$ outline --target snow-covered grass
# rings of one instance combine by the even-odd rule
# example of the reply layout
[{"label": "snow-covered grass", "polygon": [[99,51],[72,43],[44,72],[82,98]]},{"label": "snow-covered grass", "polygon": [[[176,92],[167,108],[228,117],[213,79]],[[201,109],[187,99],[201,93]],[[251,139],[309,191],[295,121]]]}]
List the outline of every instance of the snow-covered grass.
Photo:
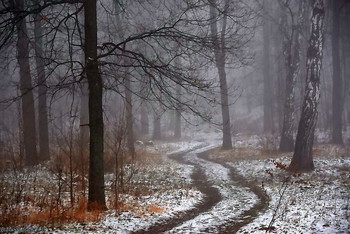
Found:
[{"label": "snow-covered grass", "polygon": [[310,173],[292,176],[287,172],[277,167],[274,162],[278,162],[283,164],[288,165],[290,161],[290,157],[285,156],[277,159],[243,160],[238,162],[230,163],[240,174],[259,184],[264,188],[271,200],[267,211],[263,213],[251,223],[240,229],[239,233],[265,233],[265,230],[260,230],[269,226],[277,233],[347,233],[350,229],[350,157],[336,158],[333,157],[315,158],[315,170]]},{"label": "snow-covered grass", "polygon": [[[126,175],[132,174],[132,178],[124,185],[125,191],[120,193],[118,200],[119,206],[117,212],[113,207],[114,197],[113,191],[114,174],[106,174],[105,178],[106,186],[107,204],[110,209],[106,212],[98,215],[95,220],[90,220],[86,219],[72,223],[66,223],[69,219],[62,222],[46,222],[40,224],[44,226],[29,224],[25,224],[28,220],[16,227],[5,228],[0,226],[0,233],[27,232],[31,233],[42,232],[71,233],[79,233],[83,231],[93,233],[126,233],[140,229],[144,229],[158,222],[172,217],[177,214],[193,208],[196,204],[202,200],[202,194],[194,188],[191,187],[191,181],[190,177],[192,170],[192,166],[181,165],[169,159],[166,155],[174,153],[186,151],[199,146],[202,142],[192,141],[187,141],[183,142],[175,142],[171,143],[155,142],[153,146],[144,146],[143,149],[138,149],[138,158],[133,166],[126,165],[125,170]],[[1,175],[1,181],[21,190],[25,193],[35,191],[35,195],[48,196],[47,192],[51,191],[50,195],[53,201],[57,198],[57,187],[56,174],[46,167],[40,166],[30,171],[23,171],[19,173],[13,171],[9,171]],[[28,215],[35,210],[40,211],[40,207],[32,206],[36,202],[31,202],[32,207],[28,207],[23,203],[18,205],[18,212],[28,211]],[[61,199],[64,203],[69,203],[69,197],[65,190]],[[62,183],[67,184],[65,175],[61,175]],[[7,190],[9,196],[13,193],[9,190]],[[41,186],[33,189],[33,186]],[[37,188],[43,187],[42,191]],[[2,209],[1,214],[6,211]],[[47,189],[50,184],[51,189]],[[16,218],[15,213],[12,218]]]},{"label": "snow-covered grass", "polygon": [[[180,142],[154,142],[149,146],[138,146],[138,157],[134,165],[126,165],[126,175],[133,175],[125,185],[125,190],[119,196],[119,210],[113,209],[113,174],[106,174],[106,191],[109,210],[95,216],[96,220],[84,220],[71,223],[62,222],[46,223],[41,226],[29,224],[10,228],[0,227],[0,233],[113,233],[128,233],[139,230],[144,230],[153,225],[167,220],[191,209],[204,199],[203,194],[191,186],[191,176],[194,166],[180,164],[172,160],[170,155],[198,148],[185,156],[186,160],[199,165],[209,181],[220,193],[222,200],[207,211],[171,230],[167,233],[217,233],[217,227],[233,220],[254,205],[258,199],[256,195],[232,181],[230,177],[230,169],[220,164],[203,159],[195,154],[212,149],[211,157],[227,162],[240,174],[263,188],[271,200],[267,210],[261,213],[254,221],[240,229],[238,233],[266,233],[262,229],[270,225],[275,233],[348,233],[350,212],[350,147],[341,147],[329,144],[316,145],[314,149],[315,161],[315,170],[311,173],[294,176],[276,166],[275,162],[288,165],[291,158],[291,153],[280,154],[276,150],[277,139],[272,136],[248,136],[238,135],[234,137],[234,149],[230,151],[222,151],[214,148],[221,144],[217,134],[203,133],[192,138],[200,141],[187,140]],[[47,167],[40,166],[30,171],[9,171],[1,175],[0,182],[8,189],[6,199],[10,198],[15,201],[13,194],[28,195],[25,202],[19,203],[17,211],[23,212],[40,211],[40,207],[29,207],[32,198],[36,197],[44,202],[57,200],[58,178],[66,188],[68,178]],[[64,203],[69,204],[69,194],[64,192],[61,199]],[[210,143],[202,142],[210,137]],[[326,139],[326,135],[319,138]],[[0,214],[6,211],[2,209]]]}]

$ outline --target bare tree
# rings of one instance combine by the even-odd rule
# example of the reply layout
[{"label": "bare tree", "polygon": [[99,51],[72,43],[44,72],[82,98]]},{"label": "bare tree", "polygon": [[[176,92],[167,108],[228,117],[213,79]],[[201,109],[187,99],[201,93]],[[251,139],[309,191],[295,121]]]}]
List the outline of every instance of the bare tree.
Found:
[{"label": "bare tree", "polygon": [[[266,17],[263,22],[263,65],[262,63],[263,69],[263,83],[264,87],[263,96],[263,102],[264,124],[263,128],[265,133],[271,133],[273,129],[273,124],[272,91],[271,79],[270,68],[270,49],[271,51],[270,44],[270,23],[269,21]],[[269,5],[268,0],[264,0],[263,2],[263,6],[266,12],[268,12],[267,6]]]},{"label": "bare tree", "polygon": [[312,3],[311,32],[307,54],[307,69],[306,80],[305,95],[302,108],[302,111],[297,134],[295,148],[292,160],[289,166],[289,170],[294,171],[309,171],[314,169],[312,149],[313,146],[315,129],[318,115],[318,106],[320,95],[320,76],[322,64],[324,35],[324,17],[325,13],[323,0],[313,0]]},{"label": "bare tree", "polygon": [[143,101],[141,105],[140,115],[141,133],[144,134],[149,134],[149,117],[147,111],[147,102],[145,101]]},{"label": "bare tree", "polygon": [[23,131],[24,146],[25,152],[25,157],[26,165],[31,166],[38,164],[38,158],[36,146],[36,127],[34,103],[32,81],[30,72],[29,55],[29,41],[27,29],[26,20],[21,13],[24,9],[24,4],[23,0],[11,0],[11,6],[17,10],[14,17],[16,23],[17,33],[17,58],[19,66],[20,72],[20,86],[22,105]]},{"label": "bare tree", "polygon": [[342,1],[338,0],[332,0],[332,13],[333,17],[332,24],[332,32],[331,36],[332,44],[332,55],[333,73],[333,77],[332,82],[333,80],[332,103],[332,142],[336,144],[343,144],[342,130],[342,126],[343,118],[342,120],[343,108],[343,81],[341,75],[340,52],[340,48],[339,44],[340,38],[340,13]]},{"label": "bare tree", "polygon": [[103,110],[102,101],[103,85],[101,76],[99,72],[97,56],[97,23],[96,0],[86,0],[84,3],[84,14],[85,44],[85,62],[86,76],[88,81],[89,93],[89,116],[90,138],[89,186],[88,201],[89,209],[106,209],[104,182],[104,141]]},{"label": "bare tree", "polygon": [[[161,110],[157,110],[160,108],[154,108],[153,115],[153,128],[152,139],[157,140],[163,139],[162,138],[162,132],[161,123],[162,115]],[[159,103],[158,105],[160,105]]]},{"label": "bare tree", "polygon": [[223,12],[223,20],[222,24],[221,35],[219,35],[217,23],[217,13],[218,5],[216,0],[209,0],[210,18],[210,25],[212,41],[215,58],[215,62],[218,72],[219,76],[220,88],[221,104],[222,118],[223,142],[222,147],[224,149],[231,149],[232,147],[231,129],[229,105],[228,96],[228,90],[226,74],[225,68],[226,58],[226,53],[225,38],[227,17],[227,13],[229,6],[230,0],[225,0],[225,4]]},{"label": "bare tree", "polygon": [[[49,47],[55,50],[47,54],[49,63],[47,71],[63,70],[64,75],[55,78],[59,84],[56,89],[64,87],[71,88],[86,77],[88,84],[88,94],[90,139],[89,186],[88,197],[89,209],[105,208],[103,143],[104,137],[102,96],[104,84],[106,89],[117,90],[119,84],[127,88],[128,84],[112,77],[115,82],[109,87],[106,84],[109,78],[107,71],[111,66],[115,70],[129,69],[133,79],[143,80],[136,73],[141,72],[148,79],[144,79],[145,86],[149,87],[147,96],[151,101],[160,105],[163,113],[165,109],[175,110],[181,106],[181,110],[188,110],[204,118],[209,116],[200,112],[196,105],[196,101],[200,98],[208,103],[216,102],[212,79],[198,75],[197,70],[212,61],[212,50],[214,46],[215,61],[220,68],[219,76],[226,79],[225,67],[226,47],[226,39],[231,37],[237,29],[233,27],[226,27],[233,29],[233,33],[225,38],[226,20],[231,18],[227,16],[225,7],[224,14],[212,5],[211,11],[221,17],[223,25],[220,36],[216,26],[216,33],[210,36],[210,23],[216,21],[211,17],[210,21],[205,13],[208,9],[207,1],[201,1],[195,4],[186,1],[183,7],[179,7],[176,11],[166,6],[162,10],[161,17],[155,17],[158,21],[150,25],[140,27],[127,24],[129,34],[121,39],[117,37],[101,37],[97,47],[97,25],[96,0],[90,0],[84,1],[84,16],[85,40],[81,45],[72,39],[70,32],[75,32],[76,28],[70,30],[71,25],[65,24],[67,19],[77,20],[79,11],[83,8],[81,4],[75,4],[72,8],[71,3],[79,3],[83,1],[63,0],[53,0],[51,1],[40,1],[40,4],[30,6],[30,8],[19,10],[9,7],[0,10],[0,14],[18,14],[18,22],[22,22],[28,15],[40,14],[43,10],[51,10],[56,7],[64,9],[64,13],[52,14],[48,26],[52,30],[46,35],[53,35]],[[11,37],[11,30],[13,26],[13,18],[0,18],[0,29],[5,29],[6,33],[0,35],[0,49]],[[144,4],[156,10],[159,4],[151,6],[154,1],[132,1],[131,5],[138,4],[141,12],[145,11]],[[229,49],[237,49],[237,56],[241,55],[241,43],[232,43]],[[150,53],[146,53],[132,45],[142,43],[147,47]],[[228,103],[227,84],[225,84],[226,93],[222,102],[228,113]],[[229,146],[232,146],[229,128],[224,127],[224,138],[229,137]],[[183,63],[180,69],[173,62],[175,57],[181,57]],[[180,100],[176,88],[181,86],[187,95],[182,95]],[[84,45],[85,60],[82,64],[79,52]],[[65,48],[56,48],[60,47],[55,39],[64,41]],[[62,27],[68,29],[68,36],[61,32]],[[230,127],[228,114],[223,122]],[[78,53],[74,54],[72,48],[76,49]],[[242,34],[233,39],[242,38]],[[227,0],[225,5],[229,6],[229,1]],[[180,50],[173,50],[176,46]],[[51,78],[49,73],[46,78]],[[28,52],[24,57],[28,58]],[[202,60],[196,60],[200,56]],[[82,119],[81,125],[85,124]],[[69,56],[58,56],[64,54]],[[55,37],[59,34],[60,38]],[[65,51],[61,53],[60,49]]]},{"label": "bare tree", "polygon": [[[128,68],[124,68],[126,69],[123,69],[123,78],[125,90],[125,119],[126,127],[127,141],[127,145],[129,152],[132,156],[133,158],[135,155],[135,151],[134,140],[135,142],[134,133],[134,129],[133,124],[134,126],[133,105],[132,94],[131,77],[128,73]],[[122,25],[122,2],[119,0],[115,0],[114,3],[116,11],[116,17],[118,33],[118,37],[119,37],[121,41],[125,40],[125,34],[124,30],[125,30]],[[121,63],[127,64],[126,60],[127,58],[128,57],[124,56],[123,55]]]},{"label": "bare tree", "polygon": [[[47,98],[47,90],[46,79],[45,64],[43,48],[43,41],[42,16],[39,14],[34,14],[34,23],[35,47],[35,52],[36,70],[38,78],[38,103],[39,101],[38,108],[38,113],[39,145],[39,160],[50,160],[49,136],[48,123]],[[38,4],[37,0],[36,0],[34,4]]]},{"label": "bare tree", "polygon": [[[299,71],[300,57],[300,49],[302,37],[301,34],[301,28],[304,22],[303,16],[304,16],[305,5],[305,1],[301,0],[299,3],[299,8],[297,18],[297,23],[292,22],[291,33],[286,35],[285,38],[284,51],[286,67],[287,71],[285,92],[284,109],[283,125],[282,130],[279,150],[285,152],[292,152],[294,149],[294,137],[293,137],[295,117],[295,89],[297,76]],[[290,9],[291,6],[286,5],[285,7]],[[291,14],[293,14],[291,10],[290,10]],[[293,20],[293,15],[291,16]]]},{"label": "bare tree", "polygon": [[[181,99],[182,88],[181,85],[181,79],[179,79],[179,81],[176,85],[176,95],[179,102],[175,110],[175,121],[174,132],[174,136],[176,139],[180,139],[182,134],[181,127],[181,103],[180,105]],[[181,62],[179,57],[175,58],[176,67],[180,67],[181,66]]]}]

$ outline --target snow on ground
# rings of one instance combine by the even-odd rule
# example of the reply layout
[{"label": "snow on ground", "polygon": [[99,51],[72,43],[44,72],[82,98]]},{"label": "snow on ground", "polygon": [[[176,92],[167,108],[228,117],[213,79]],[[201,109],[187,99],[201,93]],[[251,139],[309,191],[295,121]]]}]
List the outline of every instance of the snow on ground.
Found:
[{"label": "snow on ground", "polygon": [[[123,194],[120,199],[126,206],[124,210],[118,214],[112,209],[106,212],[101,220],[95,223],[75,223],[61,226],[41,227],[33,225],[11,228],[0,228],[0,233],[102,233],[127,233],[138,230],[145,229],[153,224],[169,219],[175,215],[185,211],[191,209],[203,199],[203,195],[197,190],[190,186],[193,166],[189,165],[181,165],[168,158],[170,154],[185,152],[191,149],[201,148],[186,155],[188,161],[200,164],[208,179],[219,191],[223,199],[210,210],[172,230],[168,233],[203,233],[207,231],[215,232],[215,227],[224,223],[228,220],[238,216],[246,210],[253,206],[257,199],[255,195],[246,189],[239,188],[229,179],[229,170],[221,165],[199,158],[196,154],[219,146],[218,134],[210,135],[205,133],[192,139],[202,139],[198,141],[188,141],[169,143],[155,141],[154,146],[144,146],[148,151],[157,152],[163,155],[158,163],[141,164],[130,182],[130,186],[141,187],[141,194]],[[267,211],[263,213],[251,223],[240,229],[239,233],[265,233],[265,230],[258,230],[263,227],[272,226],[275,233],[347,233],[350,228],[350,174],[350,160],[349,155],[339,157],[339,147],[328,145],[322,145],[316,148],[316,152],[328,152],[328,158],[315,158],[315,172],[289,178],[288,173],[279,169],[274,165],[273,160],[289,165],[290,157],[280,157],[276,159],[256,159],[260,151],[274,146],[276,140],[272,137],[255,137],[234,136],[235,149],[230,153],[235,153],[234,163],[229,164],[241,174],[252,181],[262,186],[270,197],[271,201]],[[52,176],[49,171],[42,170],[35,178],[40,180],[42,174],[48,181]],[[107,185],[111,185],[112,175],[106,175]],[[245,160],[246,154],[251,152],[253,156]],[[203,148],[203,144],[209,146]]]},{"label": "snow on ground", "polygon": [[229,220],[240,215],[246,210],[250,209],[256,202],[257,198],[255,194],[244,188],[236,186],[234,182],[231,181],[229,174],[229,170],[222,165],[205,160],[198,157],[197,153],[203,152],[220,146],[218,142],[214,142],[205,147],[186,155],[188,161],[199,164],[203,169],[208,179],[213,185],[213,187],[217,188],[223,199],[211,209],[209,211],[202,213],[196,217],[169,231],[166,233],[207,233],[209,229],[211,232],[215,232],[216,227],[224,224]]},{"label": "snow on ground", "polygon": [[[177,214],[193,208],[198,203],[203,199],[203,195],[197,190],[190,186],[191,180],[192,166],[188,165],[181,165],[166,157],[170,154],[184,152],[198,147],[204,142],[192,141],[185,141],[172,143],[158,142],[154,142],[152,146],[144,146],[148,152],[155,152],[159,153],[161,158],[151,163],[143,163],[136,165],[136,169],[133,176],[127,186],[137,188],[141,191],[134,190],[132,194],[127,193],[121,194],[119,199],[124,205],[123,210],[119,213],[111,209],[107,211],[99,222],[81,223],[75,223],[59,226],[43,227],[36,225],[28,225],[21,227],[8,228],[0,227],[0,233],[36,233],[40,232],[61,233],[127,233],[141,229],[144,229],[162,220],[169,219]],[[105,176],[106,184],[106,194],[112,194],[111,190],[113,178],[113,174],[108,174]],[[53,175],[48,171],[42,168],[42,175],[48,181]],[[130,169],[126,168],[126,173]],[[40,179],[40,173],[37,177]]]},{"label": "snow on ground", "polygon": [[[144,229],[162,220],[171,218],[179,212],[185,211],[193,207],[202,198],[200,192],[193,190],[187,190],[183,189],[181,190],[172,190],[148,196],[140,197],[139,202],[140,210],[139,208],[135,214],[135,210],[123,212],[117,215],[113,212],[108,213],[99,223],[76,224],[66,225],[66,226],[57,230],[53,229],[54,233],[82,233],[80,232],[89,233],[116,233],[120,234],[127,233],[141,229]],[[159,207],[160,211],[151,212],[151,210],[147,210],[147,207]],[[153,205],[157,203],[157,206]]]},{"label": "snow on ground", "polygon": [[[190,187],[191,180],[192,166],[188,165],[181,165],[168,158],[169,155],[184,152],[198,147],[204,143],[195,141],[177,142],[165,143],[155,142],[154,147],[149,147],[148,151],[154,150],[164,152],[163,159],[165,163],[159,164],[144,165],[143,170],[138,172],[133,178],[134,183],[141,181],[146,188],[159,190],[159,192],[149,195],[138,197],[129,196],[128,200],[137,200],[137,205],[140,209],[124,212],[118,215],[112,213],[106,216],[102,221],[97,224],[92,224],[85,225],[84,230],[92,229],[94,233],[127,233],[138,230],[145,229],[159,222],[169,219],[177,214],[191,209],[203,199],[203,195],[194,188]],[[155,212],[149,212],[151,206],[160,208]],[[166,153],[169,149],[173,149],[173,151]],[[174,189],[166,189],[172,187]]]},{"label": "snow on ground", "polygon": [[[263,227],[272,226],[276,233],[349,233],[350,227],[350,176],[349,172],[350,168],[350,158],[335,158],[315,159],[315,170],[314,172],[290,178],[288,173],[276,168],[271,159],[259,160],[253,160],[230,163],[242,175],[261,184],[265,189],[271,200],[268,210],[251,223],[240,229],[239,233],[265,233],[265,230],[258,230]],[[284,157],[275,160],[288,165],[290,158]],[[275,213],[274,222],[271,221]]]}]

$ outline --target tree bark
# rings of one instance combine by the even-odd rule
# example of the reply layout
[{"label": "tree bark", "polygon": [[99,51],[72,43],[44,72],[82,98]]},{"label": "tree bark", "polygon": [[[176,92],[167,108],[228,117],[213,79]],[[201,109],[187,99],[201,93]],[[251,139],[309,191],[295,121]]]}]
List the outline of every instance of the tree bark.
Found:
[{"label": "tree bark", "polygon": [[227,77],[226,79],[225,62],[226,57],[225,50],[225,39],[226,23],[227,15],[225,12],[227,11],[229,4],[229,0],[225,0],[225,5],[221,36],[221,40],[220,42],[217,26],[217,15],[216,11],[218,8],[216,0],[209,0],[210,19],[210,23],[211,35],[213,43],[213,48],[215,57],[215,61],[218,72],[220,85],[221,108],[222,116],[223,124],[222,122],[223,134],[223,140],[222,149],[232,149],[231,127],[229,109],[228,94]]},{"label": "tree bark", "polygon": [[86,78],[83,78],[81,83],[80,104],[80,146],[83,150],[82,151],[88,147],[89,143],[89,91],[88,84]]},{"label": "tree bark", "polygon": [[[263,121],[264,126],[263,127],[264,133],[272,133],[273,129],[273,116],[272,99],[271,95],[272,91],[271,81],[270,66],[270,25],[268,19],[265,18],[263,24],[263,65],[263,92],[263,117],[264,123]],[[267,4],[268,6],[267,0],[264,0],[263,4],[265,9],[266,12],[267,10]]]},{"label": "tree bark", "polygon": [[[79,164],[79,168],[81,179],[81,185],[83,192],[85,198],[87,183],[86,185],[85,177],[88,171],[88,165],[89,159],[88,161],[89,143],[89,92],[88,83],[86,77],[86,72],[82,74],[80,85],[80,97],[79,122],[80,120],[79,127],[79,158],[80,162]],[[80,11],[82,12],[78,15],[79,24],[84,25],[84,11]],[[85,65],[85,55],[83,52],[81,55],[81,63]],[[83,44],[85,44],[84,39],[84,30],[82,30],[81,35],[81,39]]]},{"label": "tree bark", "polygon": [[332,11],[333,15],[332,28],[333,29],[332,36],[332,57],[333,71],[333,75],[332,106],[332,142],[336,144],[343,144],[342,131],[342,123],[343,101],[343,97],[342,92],[343,84],[341,75],[340,56],[339,44],[340,36],[340,13],[339,15],[340,5],[341,1],[337,0],[332,0]]},{"label": "tree bark", "polygon": [[295,148],[292,160],[289,166],[289,170],[296,172],[312,171],[314,167],[312,149],[313,145],[315,128],[318,115],[318,106],[320,94],[320,75],[322,64],[324,33],[324,5],[323,0],[313,0],[313,5],[311,23],[311,33],[309,41],[309,46],[307,52],[307,69],[306,80],[305,95],[303,103],[301,117],[298,128]]},{"label": "tree bark", "polygon": [[27,34],[27,29],[26,22],[25,18],[22,18],[21,13],[24,9],[24,4],[23,0],[12,0],[11,2],[16,9],[20,12],[16,15],[17,21],[16,27],[17,31],[17,58],[19,66],[20,74],[20,86],[22,106],[23,130],[23,135],[25,155],[25,161],[27,166],[32,166],[38,164],[38,158],[36,144],[36,124],[34,102],[32,87],[31,73],[30,69],[29,58],[29,40]]},{"label": "tree bark", "polygon": [[292,152],[294,149],[294,139],[293,137],[295,117],[295,111],[294,107],[295,103],[295,96],[296,80],[299,73],[300,55],[300,47],[302,38],[301,35],[301,28],[304,21],[303,19],[304,13],[304,0],[301,0],[299,4],[298,21],[297,27],[292,29],[292,33],[290,39],[286,44],[284,52],[286,56],[286,64],[287,72],[285,92],[284,112],[282,132],[281,137],[279,150],[283,152]]},{"label": "tree bark", "polygon": [[97,57],[97,35],[96,0],[86,0],[84,3],[84,11],[85,19],[84,23],[85,33],[85,62],[86,74],[88,82],[89,92],[89,116],[90,138],[89,186],[88,199],[88,209],[92,210],[99,209],[106,209],[104,182],[104,157],[103,152],[104,148],[103,143],[104,135],[103,117],[102,96],[103,92],[102,79],[99,72]]},{"label": "tree bark", "polygon": [[38,78],[38,113],[39,145],[39,161],[45,161],[50,159],[49,137],[48,122],[47,99],[47,91],[46,80],[45,63],[44,58],[42,36],[43,38],[42,28],[41,17],[38,13],[34,17],[34,23],[35,45],[35,50],[36,70]]}]

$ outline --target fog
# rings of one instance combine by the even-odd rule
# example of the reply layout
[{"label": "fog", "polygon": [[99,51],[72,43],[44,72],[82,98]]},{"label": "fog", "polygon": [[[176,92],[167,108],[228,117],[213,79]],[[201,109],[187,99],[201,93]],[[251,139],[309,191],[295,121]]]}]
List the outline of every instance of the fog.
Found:
[{"label": "fog", "polygon": [[[54,220],[79,219],[76,213],[114,209],[118,218],[122,209],[133,208],[126,203],[144,197],[143,206],[155,213],[165,210],[149,203],[152,196],[167,200],[176,211],[175,199],[184,204],[177,212],[193,209],[198,204],[209,204],[196,211],[197,218],[186,216],[158,226],[159,220],[143,221],[155,231],[189,231],[193,222],[198,222],[194,230],[200,231],[202,224],[209,225],[206,229],[232,233],[257,218],[260,211],[271,210],[271,205],[289,186],[318,184],[317,191],[336,190],[324,181],[327,187],[316,183],[310,183],[303,177],[298,180],[291,176],[321,167],[325,170],[347,170],[348,161],[314,160],[314,156],[348,157],[350,140],[350,3],[345,0],[135,0],[10,0],[0,2],[0,185],[5,188],[0,194],[0,226],[29,224],[33,215],[13,217],[23,213],[24,206],[45,212]],[[289,173],[278,192],[271,181],[280,178],[278,170]],[[259,225],[260,230],[274,230],[275,215],[268,226]],[[213,229],[205,219],[221,216]],[[237,213],[242,212],[242,222],[238,224]],[[347,179],[337,178],[344,188]],[[330,227],[327,222],[316,227]],[[271,158],[280,158],[281,162],[271,161]],[[325,178],[316,170],[316,177]],[[247,226],[247,233],[256,228]],[[337,230],[347,229],[340,225]],[[209,216],[203,214],[211,209]],[[312,217],[319,217],[316,211]]]}]

